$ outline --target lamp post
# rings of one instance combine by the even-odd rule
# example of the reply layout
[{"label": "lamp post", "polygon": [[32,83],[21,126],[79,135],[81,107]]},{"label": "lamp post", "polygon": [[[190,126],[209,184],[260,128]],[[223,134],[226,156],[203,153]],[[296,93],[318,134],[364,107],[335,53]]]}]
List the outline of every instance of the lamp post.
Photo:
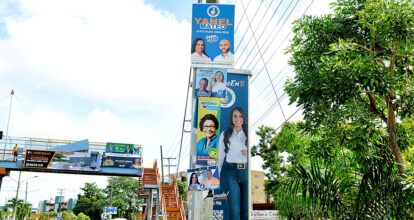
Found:
[{"label": "lamp post", "polygon": [[[16,211],[17,209],[18,195],[20,187],[21,171],[19,171],[19,174],[17,183],[17,187],[15,201],[13,209],[13,220],[16,220]],[[36,178],[39,176],[34,176],[27,178],[21,182],[23,182],[26,181],[31,178]],[[11,179],[15,181],[13,178]]]}]

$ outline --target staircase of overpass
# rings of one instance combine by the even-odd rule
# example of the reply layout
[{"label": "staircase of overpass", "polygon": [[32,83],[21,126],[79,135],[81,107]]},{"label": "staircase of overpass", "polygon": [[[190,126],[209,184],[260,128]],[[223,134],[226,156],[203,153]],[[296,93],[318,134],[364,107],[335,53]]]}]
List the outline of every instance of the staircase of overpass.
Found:
[{"label": "staircase of overpass", "polygon": [[[152,168],[143,168],[143,172],[140,187],[138,190],[138,197],[146,200],[147,205],[145,210],[144,215],[147,219],[157,219],[160,217],[164,220],[186,220],[186,217],[182,199],[183,198],[179,195],[178,188],[175,177],[173,178],[171,184],[167,184],[163,183],[158,171],[157,162],[155,161]],[[155,192],[156,196],[153,196]]]}]

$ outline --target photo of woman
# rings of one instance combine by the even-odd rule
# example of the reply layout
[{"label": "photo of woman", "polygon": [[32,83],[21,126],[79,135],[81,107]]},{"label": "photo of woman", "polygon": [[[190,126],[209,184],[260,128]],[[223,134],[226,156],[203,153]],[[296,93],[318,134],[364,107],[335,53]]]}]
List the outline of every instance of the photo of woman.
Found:
[{"label": "photo of woman", "polygon": [[188,191],[200,190],[200,184],[199,182],[197,173],[192,173],[189,181],[188,187]]},{"label": "photo of woman", "polygon": [[221,187],[225,192],[229,192],[227,200],[228,202],[229,215],[231,220],[248,220],[248,175],[247,158],[248,150],[247,152],[248,140],[247,136],[248,132],[248,125],[247,116],[244,110],[240,107],[235,107],[231,112],[229,118],[229,125],[227,130],[223,131],[220,137],[219,159],[220,181]]},{"label": "photo of woman", "polygon": [[191,49],[191,60],[194,61],[211,61],[210,57],[207,54],[205,50],[205,44],[204,40],[200,38],[196,38],[193,43]]},{"label": "photo of woman", "polygon": [[207,90],[210,91],[213,97],[224,98],[226,90],[226,82],[223,80],[225,79],[224,75],[222,71],[217,71],[214,76],[215,77],[211,77],[211,79],[208,85]]},{"label": "photo of woman", "polygon": [[207,161],[215,160],[216,158],[219,139],[216,134],[217,130],[219,127],[219,123],[216,117],[212,114],[205,114],[201,119],[199,123],[199,127],[200,131],[204,133],[205,137],[202,138],[198,141],[197,146],[197,160],[199,160],[196,164],[203,165],[208,165]]}]

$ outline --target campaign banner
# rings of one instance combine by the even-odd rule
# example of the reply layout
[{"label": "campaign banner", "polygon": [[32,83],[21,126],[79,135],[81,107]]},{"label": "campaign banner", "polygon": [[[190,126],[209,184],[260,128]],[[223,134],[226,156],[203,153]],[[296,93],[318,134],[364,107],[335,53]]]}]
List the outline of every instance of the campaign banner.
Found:
[{"label": "campaign banner", "polygon": [[112,156],[108,156],[104,155],[102,158],[102,163],[101,167],[121,168],[137,168],[135,169],[141,168],[141,159],[139,158],[130,157]]},{"label": "campaign banner", "polygon": [[195,95],[198,97],[211,97],[224,98],[226,97],[227,71],[226,69],[197,69],[196,76],[196,84]]},{"label": "campaign banner", "polygon": [[80,152],[69,152],[57,151],[54,156],[52,161],[48,168],[51,169],[65,170],[88,171],[99,171],[101,162],[101,154],[97,152],[96,153]]},{"label": "campaign banner", "polygon": [[26,151],[24,163],[24,168],[32,168],[43,169],[47,169],[53,158],[55,154],[55,151],[39,150],[32,150],[28,149]]},{"label": "campaign banner", "polygon": [[220,187],[220,179],[218,170],[217,166],[210,166],[208,167],[203,167],[191,169],[187,170],[188,182],[188,191],[197,191],[210,190],[219,189]]},{"label": "campaign banner", "polygon": [[233,5],[219,4],[193,4],[192,15],[192,34],[191,57],[192,67],[211,67],[232,68],[234,64],[234,22],[235,6]]},{"label": "campaign banner", "polygon": [[[248,211],[248,150],[248,75],[236,74],[228,73],[227,78],[226,100],[222,100],[221,106],[220,129],[220,137],[222,137],[219,143],[219,155],[218,164],[220,172],[220,185],[223,192],[227,194],[227,204],[240,204],[240,207],[228,206],[228,210],[229,216],[235,216],[236,219],[247,219],[249,214]],[[236,212],[240,209],[240,214]]]},{"label": "campaign banner", "polygon": [[126,154],[135,155],[139,155],[139,147],[135,147],[134,144],[113,143],[112,143],[107,143],[106,146],[106,153],[115,153]]},{"label": "campaign banner", "polygon": [[197,153],[196,164],[201,165],[211,165],[215,164],[217,158],[218,152],[218,148],[220,129],[220,125],[219,121],[220,117],[220,98],[203,97],[199,97],[198,104],[198,118],[197,122],[198,127],[197,132]]}]

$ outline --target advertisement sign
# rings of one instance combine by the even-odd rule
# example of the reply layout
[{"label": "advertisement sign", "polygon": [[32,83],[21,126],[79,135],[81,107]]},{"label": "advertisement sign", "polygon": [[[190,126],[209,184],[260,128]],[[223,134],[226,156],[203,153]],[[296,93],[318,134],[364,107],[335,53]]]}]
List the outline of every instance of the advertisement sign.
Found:
[{"label": "advertisement sign", "polygon": [[197,191],[210,190],[219,189],[220,187],[220,181],[219,174],[217,166],[211,166],[209,167],[203,167],[192,169],[187,170],[188,180],[188,191]]},{"label": "advertisement sign", "polygon": [[218,152],[218,148],[220,129],[219,119],[220,119],[220,98],[199,97],[198,104],[198,119],[197,123],[198,127],[197,138],[197,153],[196,164],[201,165],[215,164],[217,158]]},{"label": "advertisement sign", "polygon": [[117,214],[117,207],[113,207],[109,206],[108,208],[108,206],[104,206],[103,211],[104,213],[109,214]]},{"label": "advertisement sign", "polygon": [[232,68],[234,61],[234,15],[235,9],[234,5],[216,4],[193,4],[192,17],[192,32],[191,59],[193,67],[211,67]]},{"label": "advertisement sign", "polygon": [[225,98],[226,96],[227,70],[225,69],[197,69],[196,78],[196,84],[195,95],[199,97],[210,97]]},{"label": "advertisement sign", "polygon": [[135,147],[134,144],[113,143],[112,143],[107,143],[106,146],[106,153],[115,153],[126,154],[135,155],[139,155],[139,147]]},{"label": "advertisement sign", "polygon": [[27,149],[26,152],[24,163],[24,168],[30,168],[47,169],[55,154],[55,151],[37,150],[31,150]]},{"label": "advertisement sign", "polygon": [[102,159],[102,167],[122,168],[140,168],[141,166],[141,159],[139,158],[130,157],[112,156],[103,156]]},{"label": "advertisement sign", "polygon": [[[248,219],[248,168],[247,164],[248,158],[247,152],[248,136],[248,75],[234,74],[228,73],[226,96],[228,97],[227,103],[223,101],[221,107],[220,128],[219,157],[218,164],[220,172],[220,180],[221,188],[227,195],[227,204],[240,204],[240,207],[228,206],[228,210],[229,216],[236,216],[235,219]],[[240,214],[236,211],[240,209]]]},{"label": "advertisement sign", "polygon": [[57,151],[48,169],[70,170],[87,171],[99,171],[101,162],[101,153],[75,152],[67,152]]},{"label": "advertisement sign", "polygon": [[277,211],[278,210],[252,210],[251,213],[251,220],[263,220],[267,219],[268,220],[273,219],[271,220],[279,219],[279,217]]}]

